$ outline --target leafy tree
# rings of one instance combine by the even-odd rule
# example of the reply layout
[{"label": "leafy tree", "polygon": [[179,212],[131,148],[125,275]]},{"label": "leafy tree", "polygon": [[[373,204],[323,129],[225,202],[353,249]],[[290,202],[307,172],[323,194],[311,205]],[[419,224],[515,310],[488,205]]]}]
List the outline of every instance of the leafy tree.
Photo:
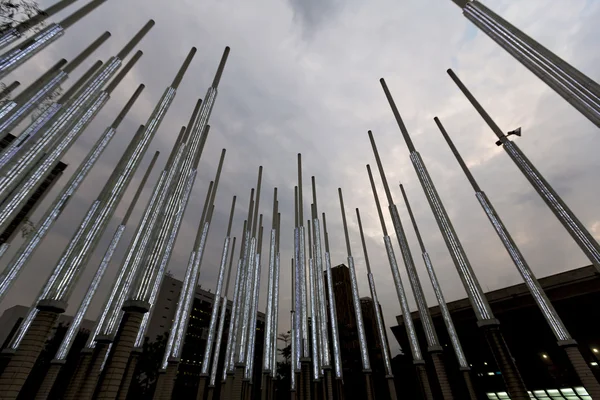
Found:
[{"label": "leafy tree", "polygon": [[[13,27],[24,21],[25,21],[41,12],[37,1],[33,0],[0,0],[0,32],[4,31]],[[37,30],[41,28],[43,24],[40,24],[33,29]]]}]

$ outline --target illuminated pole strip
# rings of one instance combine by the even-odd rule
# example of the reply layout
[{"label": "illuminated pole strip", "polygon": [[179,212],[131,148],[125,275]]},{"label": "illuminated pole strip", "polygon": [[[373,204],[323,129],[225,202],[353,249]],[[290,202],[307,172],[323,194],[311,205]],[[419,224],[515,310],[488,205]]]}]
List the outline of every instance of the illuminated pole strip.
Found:
[{"label": "illuminated pole strip", "polygon": [[322,214],[325,245],[325,271],[327,278],[326,287],[327,285],[327,295],[329,299],[328,303],[329,313],[329,319],[331,323],[331,328],[334,368],[335,377],[338,382],[342,382],[343,376],[340,342],[339,337],[339,330],[337,316],[337,311],[332,279],[330,251],[329,244],[329,238],[327,228],[326,217],[325,213]]},{"label": "illuminated pole strip", "polygon": [[[273,320],[274,314],[273,309],[275,300],[274,295],[275,264],[276,252],[276,242],[277,232],[276,228],[277,208],[277,188],[274,187],[272,221],[272,225],[270,234],[267,290],[267,303],[265,313],[266,319],[263,352],[263,374],[265,375],[271,372],[275,366],[271,365],[273,348],[276,347],[275,338],[273,335]],[[263,392],[263,400],[268,389],[265,386],[265,381],[263,380],[262,388]]]},{"label": "illuminated pole strip", "polygon": [[[155,227],[151,240],[153,244],[144,257],[145,268],[138,273],[127,300],[123,305],[124,314],[121,324],[122,332],[129,332],[138,331],[137,337],[133,337],[130,333],[117,336],[114,343],[114,354],[120,354],[124,357],[129,355],[134,347],[140,347],[143,341],[153,305],[163,279],[165,270],[171,256],[173,247],[176,240],[195,177],[198,163],[200,159],[208,131],[207,123],[217,92],[217,88],[229,51],[228,46],[225,50],[213,82],[207,93],[207,97],[193,123],[186,156],[178,172],[180,179],[174,187],[169,189],[168,203],[161,210],[162,217]],[[111,358],[106,365],[106,378],[100,384],[98,392],[98,398],[103,399],[115,398],[119,391],[120,384],[125,371],[121,362]],[[182,188],[182,180],[189,176],[187,188]],[[179,74],[179,81],[183,74]]]},{"label": "illuminated pole strip", "polygon": [[249,380],[249,384],[252,385],[254,376],[253,372],[255,356],[256,329],[257,321],[258,306],[261,272],[261,260],[263,235],[262,214],[259,215],[260,222],[258,232],[258,240],[257,251],[255,257],[255,267],[252,297],[250,321],[249,323],[248,342],[247,359],[245,375],[245,379]]},{"label": "illuminated pole strip", "polygon": [[[174,379],[180,361],[181,349],[184,340],[192,304],[195,297],[197,282],[194,276],[197,276],[201,263],[201,259],[206,241],[210,222],[207,213],[212,207],[210,203],[211,193],[215,191],[215,181],[211,181],[208,187],[200,220],[194,244],[191,252],[179,297],[175,314],[169,333],[167,342],[159,372],[159,376],[154,395],[154,399],[171,399],[174,383]],[[179,347],[175,352],[174,347]]]},{"label": "illuminated pole strip", "polygon": [[[309,256],[308,263],[309,280],[310,300],[310,308],[311,316],[310,329],[312,365],[312,379],[315,384],[320,378],[320,372],[321,368],[320,361],[320,345],[318,312],[316,283],[313,253],[311,223],[309,219],[307,222],[307,227],[309,232],[308,239],[309,244],[308,249]],[[317,392],[316,387],[315,388],[315,392]]]},{"label": "illuminated pole strip", "polygon": [[[578,362],[583,359],[575,341],[569,333],[549,299],[502,221],[484,191],[480,188],[445,129],[436,116],[435,121],[447,143],[471,185],[479,202],[524,281],[524,282],[556,338],[560,347],[572,347],[573,351],[567,349],[567,354],[577,374],[591,396],[600,398],[600,387],[587,363]],[[579,354],[575,358],[571,358],[572,351]]]},{"label": "illuminated pole strip", "polygon": [[[213,305],[211,312],[211,318],[209,324],[208,336],[205,348],[201,371],[201,374],[205,374],[208,375],[209,371],[211,354],[214,346],[215,346],[215,332],[217,328],[217,321],[221,296],[223,289],[223,281],[225,276],[225,272],[231,239],[231,228],[233,220],[236,200],[236,196],[233,196],[226,236],[224,241],[218,275],[217,284],[215,291]],[[218,183],[218,177],[215,180],[215,188],[214,192],[216,192],[216,187]],[[212,199],[211,205],[214,204],[214,195],[211,195]]]},{"label": "illuminated pole strip", "polygon": [[338,188],[339,199],[346,245],[347,253],[348,266],[350,274],[352,295],[354,310],[356,319],[357,333],[361,356],[362,365],[366,383],[366,394],[368,399],[373,399],[374,394],[373,389],[370,363],[361,306],[357,283],[354,261],[352,254],[344,205],[342,189]]},{"label": "illuminated pole strip", "polygon": [[393,372],[392,373],[391,359],[389,351],[389,345],[387,341],[383,319],[380,308],[373,276],[371,269],[366,243],[364,236],[363,228],[359,209],[356,207],[356,213],[364,256],[367,269],[367,274],[371,296],[372,298],[378,335],[381,343],[381,347],[388,386],[390,393],[390,399],[394,400],[397,398],[395,388]]},{"label": "illuminated pole strip", "polygon": [[[0,162],[0,197],[3,201],[11,189],[17,184],[15,180],[28,172],[50,146],[59,142],[66,132],[89,105],[102,88],[118,70],[129,52],[155,24],[151,19],[124,47],[116,56],[112,57],[98,69],[94,66],[55,103],[51,104],[40,116],[21,133],[18,140],[5,151]],[[139,51],[134,57],[141,57],[141,52]],[[108,92],[111,87],[107,87]]]},{"label": "illuminated pole strip", "polygon": [[301,349],[303,358],[310,359],[310,350],[308,342],[308,316],[307,305],[306,262],[305,251],[306,253],[305,237],[306,237],[303,223],[304,219],[303,202],[303,189],[302,169],[301,154],[298,154],[298,212],[299,234],[300,236],[299,241],[300,245],[299,254],[300,279],[301,301],[302,341]]},{"label": "illuminated pole strip", "polygon": [[439,305],[441,314],[448,332],[461,372],[462,371],[469,394],[471,400],[477,399],[471,377],[470,371],[471,369],[464,353],[449,310],[442,291],[441,286],[438,280],[430,257],[425,247],[409,201],[402,184],[399,184],[408,213],[411,219],[415,233],[421,249],[424,262],[427,271],[437,300]]},{"label": "illuminated pole strip", "polygon": [[[411,160],[442,234],[477,318],[478,324],[483,330],[493,355],[504,379],[507,391],[513,400],[529,399],[526,389],[514,360],[499,328],[499,323],[494,315],[451,222],[420,155],[415,148],[384,80],[380,81],[409,151]],[[375,150],[374,142],[370,134],[372,144]]]},{"label": "illuminated pole strip", "polygon": [[301,370],[301,363],[300,359],[302,354],[301,348],[302,344],[301,321],[301,296],[299,278],[298,278],[300,242],[299,243],[298,198],[298,186],[295,186],[294,191],[294,214],[295,218],[294,233],[294,247],[293,268],[294,284],[293,313],[294,321],[291,332],[294,351],[294,356],[291,356],[293,368],[299,374]]},{"label": "illuminated pole strip", "polygon": [[72,345],[79,332],[83,319],[95,295],[101,280],[112,258],[125,230],[129,217],[133,210],[157,159],[159,152],[157,151],[141,181],[122,221],[117,228],[100,264],[100,265],[90,284],[80,305],[71,322],[55,356],[51,363],[49,372],[45,376],[40,389],[36,395],[36,399],[44,399],[48,398],[60,370],[67,360],[68,355]]},{"label": "illuminated pole strip", "polygon": [[250,327],[249,327],[251,315],[253,289],[253,285],[256,278],[254,274],[256,267],[255,261],[257,250],[256,226],[257,226],[258,215],[256,211],[260,201],[260,188],[262,177],[262,166],[260,166],[258,173],[257,188],[255,192],[255,200],[253,203],[253,209],[249,212],[247,233],[249,234],[249,245],[245,250],[243,263],[245,266],[246,272],[245,281],[241,283],[245,286],[244,291],[243,306],[240,318],[240,330],[237,354],[237,365],[246,367],[247,363],[248,338]]},{"label": "illuminated pole strip", "polygon": [[236,371],[237,349],[241,327],[242,311],[245,299],[246,291],[245,291],[248,275],[248,271],[246,263],[247,254],[250,243],[250,231],[254,200],[254,187],[250,193],[247,217],[244,225],[242,234],[243,240],[240,247],[240,253],[238,270],[238,274],[236,278],[236,288],[237,298],[233,298],[238,301],[234,303],[234,307],[232,311],[233,316],[230,330],[231,340],[228,340],[228,346],[227,351],[229,352],[228,365],[228,371],[232,374]]},{"label": "illuminated pole strip", "polygon": [[[233,267],[233,262],[235,257],[236,237],[233,237],[231,248],[229,265],[223,299],[221,302],[221,310],[218,329],[217,330],[217,335],[215,339],[215,346],[211,371],[209,383],[209,390],[216,385],[221,346],[222,344],[228,301],[228,294],[231,275]],[[233,313],[230,313],[230,319],[233,317]],[[224,361],[228,360],[225,356]],[[226,364],[224,369],[226,371]]]},{"label": "illuminated pole strip", "polygon": [[[243,271],[242,258],[244,250],[244,242],[241,240],[240,249],[240,253],[236,268],[236,277],[234,283],[234,292],[232,300],[232,307],[230,315],[230,323],[228,329],[228,334],[226,342],[224,367],[222,374],[222,383],[226,382],[228,372],[233,373],[234,369],[234,364],[235,342],[237,334],[237,330],[235,328],[236,320],[239,315],[239,307],[241,303],[241,285],[243,277]],[[242,236],[243,238],[246,234],[247,220],[245,220],[243,225]]]},{"label": "illuminated pole strip", "polygon": [[[390,237],[388,233],[377,191],[371,170],[369,165],[367,165],[367,170],[383,234],[383,239],[395,286],[398,299],[401,307],[404,324],[413,361],[419,381],[422,396],[429,400],[433,400],[433,393],[425,367],[425,363],[417,336],[406,294],[404,289],[397,262]],[[382,180],[387,183],[382,166],[380,169]],[[377,155],[376,158],[379,167],[380,161]]]},{"label": "illuminated pole strip", "polygon": [[[172,240],[179,233],[179,226],[174,222],[178,219],[177,215],[184,211],[179,207],[183,187],[191,171],[197,163],[202,153],[207,133],[206,128],[208,119],[213,106],[217,88],[213,81],[213,86],[210,87],[196,119],[193,123],[191,132],[188,138],[186,155],[179,170],[179,174],[182,178],[170,190],[168,201],[164,209],[160,223],[155,228],[153,247],[148,252],[145,258],[145,267],[138,276],[129,297],[129,303],[136,304],[146,304],[145,308],[151,305],[148,302],[162,264],[169,260],[172,250]],[[230,48],[226,48],[214,80],[220,76]]]},{"label": "illuminated pole strip", "polygon": [[59,12],[76,1],[77,0],[62,0],[58,2],[28,19],[20,23],[14,27],[8,28],[0,32],[0,49],[4,48],[23,37],[23,36],[28,30],[33,28],[44,21],[51,16]]},{"label": "illuminated pole strip", "polygon": [[0,171],[4,169],[16,156],[19,151],[24,152],[22,149],[31,147],[37,138],[36,134],[38,134],[45,125],[53,121],[55,116],[61,115],[57,113],[64,107],[69,105],[69,100],[72,99],[74,94],[80,90],[82,86],[91,81],[91,78],[96,76],[103,64],[99,59],[64,93],[58,101],[45,108],[35,120],[31,122],[27,128],[18,136],[4,149],[0,153]]},{"label": "illuminated pole strip", "polygon": [[71,198],[114,136],[116,132],[115,130],[108,130],[103,133],[68,182],[41,219],[39,224],[36,229],[13,257],[11,261],[0,276],[0,302],[1,302],[9,287],[16,278],[50,228],[65,208]]},{"label": "illuminated pole strip", "polygon": [[498,142],[552,211],[595,267],[597,271],[600,271],[600,246],[594,238],[586,228],[526,156],[514,142],[510,141],[500,128],[493,120],[459,79],[452,70],[448,70],[448,73],[452,79],[499,139]]},{"label": "illuminated pole strip", "polygon": [[[60,109],[54,117],[50,119],[48,129],[43,128],[47,124],[41,124],[37,128],[37,140],[25,139],[25,143],[11,156],[11,160],[4,165],[0,179],[0,197],[5,205],[20,194],[19,190],[14,190],[28,173],[30,173],[49,150],[53,146],[66,140],[71,129],[99,95],[103,93],[110,93],[114,88],[113,84],[108,85],[106,91],[101,91],[104,85],[120,67],[122,63],[120,55],[111,58],[81,90],[62,107],[56,104],[48,109]],[[0,215],[0,227],[6,225],[6,219],[14,209],[7,211],[5,207]],[[134,38],[132,42],[137,42],[153,25],[152,20]],[[23,134],[32,136],[36,134],[27,130]],[[140,52],[132,59],[135,60],[141,56]],[[128,45],[123,50],[127,49]]]},{"label": "illuminated pole strip", "polygon": [[175,175],[172,171],[177,158],[181,156],[184,146],[183,137],[187,131],[183,126],[174,145],[167,163],[154,187],[152,194],[128,248],[126,255],[96,323],[96,325],[89,338],[86,347],[93,348],[96,340],[111,342],[114,338],[122,313],[121,309],[137,271],[140,267],[144,250],[149,246],[149,241],[152,229],[159,216],[161,202],[164,198],[163,194]]},{"label": "illuminated pole strip", "polygon": [[[61,257],[37,298],[37,303],[30,310],[25,320],[29,323],[22,323],[12,343],[11,348],[17,349],[20,343],[41,308],[48,308],[59,313],[65,312],[67,299],[70,293],[66,290],[61,298],[53,293],[59,288],[67,289],[70,283],[73,287],[76,280],[71,271],[86,263],[89,258],[91,251],[82,246],[82,242],[91,247],[92,251],[97,243],[97,239],[88,237],[89,230],[102,229],[98,223],[98,212],[103,209],[104,205],[100,196],[91,206],[84,220],[63,252]],[[112,130],[114,134],[123,119],[139,96],[143,88],[141,84],[113,123],[105,132]],[[15,282],[15,278],[19,271],[12,269],[8,275],[14,278],[5,280],[7,289]],[[136,135],[131,143],[136,143],[139,135]],[[108,181],[106,186],[112,186],[112,181]],[[131,155],[126,152],[123,157]],[[71,283],[66,279],[71,278]],[[85,251],[90,252],[86,256]],[[72,273],[67,275],[68,271]]]},{"label": "illuminated pole strip", "polygon": [[34,110],[42,102],[56,91],[59,87],[80,64],[106,41],[111,36],[110,32],[105,32],[93,42],[68,64],[63,69],[62,66],[67,62],[64,59],[60,61],[31,85],[24,90],[23,96],[20,95],[12,101],[5,105],[0,112],[0,137],[4,137]]},{"label": "illuminated pole strip", "polygon": [[331,360],[329,344],[329,334],[327,324],[327,317],[326,304],[325,287],[323,275],[323,259],[320,224],[318,216],[318,209],[316,185],[314,176],[311,177],[313,200],[313,206],[312,225],[314,238],[313,242],[314,248],[314,254],[316,274],[315,277],[317,285],[318,297],[318,310],[320,326],[321,350],[321,364],[323,369],[327,370],[331,369]]},{"label": "illuminated pole strip", "polygon": [[518,29],[478,1],[470,1],[463,4],[463,15],[540,79],[544,82],[593,123],[600,128],[600,85],[589,78]]},{"label": "illuminated pole strip", "polygon": [[[401,252],[402,257],[409,279],[410,284],[419,313],[421,322],[428,346],[427,350],[431,354],[434,367],[441,388],[443,399],[453,399],[452,393],[441,355],[443,349],[439,342],[433,323],[417,271],[414,262],[411,250],[396,206],[393,199],[382,165],[378,161],[378,165],[388,204],[388,208]],[[374,152],[377,151],[372,140]],[[379,156],[377,153],[376,157],[379,161]]]},{"label": "illuminated pole strip", "polygon": [[74,24],[87,15],[107,0],[94,0],[84,6],[74,13],[69,16],[59,23],[53,23],[15,48],[11,49],[0,55],[0,79],[24,63],[33,56],[62,36],[67,29]]},{"label": "illuminated pole strip", "polygon": [[291,271],[292,275],[291,286],[291,294],[292,292],[291,301],[290,317],[291,337],[291,353],[290,357],[291,361],[290,366],[290,390],[291,398],[294,400],[296,399],[297,387],[296,378],[297,380],[296,355],[296,340],[294,340],[296,327],[295,322],[295,304],[296,296],[295,283],[296,281],[295,276],[295,272],[294,257],[291,260]]},{"label": "illuminated pole strip", "polygon": [[[271,378],[275,380],[277,376],[277,347],[279,304],[279,295],[280,273],[280,235],[281,215],[278,211],[277,215],[276,232],[277,230],[276,239],[276,249],[275,268],[273,288],[273,320],[271,333],[271,337],[273,342],[272,347],[271,374]],[[277,202],[277,209],[279,209],[279,202]]]}]

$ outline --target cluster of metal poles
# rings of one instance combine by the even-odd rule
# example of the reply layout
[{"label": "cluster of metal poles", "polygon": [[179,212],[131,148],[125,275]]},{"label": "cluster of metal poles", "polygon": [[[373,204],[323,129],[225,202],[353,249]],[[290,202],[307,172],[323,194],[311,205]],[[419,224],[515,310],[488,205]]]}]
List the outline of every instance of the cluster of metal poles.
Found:
[{"label": "cluster of metal poles", "polygon": [[[77,365],[64,394],[65,399],[126,399],[141,354],[154,307],[186,212],[210,129],[208,124],[229,52],[226,47],[206,96],[197,100],[187,125],[182,127],[154,186],[86,345],[77,357]],[[235,257],[237,237],[232,237],[237,196],[232,198],[202,359],[197,400],[212,400],[219,389],[222,399],[247,400],[277,398],[276,382],[280,378],[278,344],[282,209],[277,188],[272,189],[271,228],[267,233],[268,256],[263,257],[264,224],[260,206],[264,169],[259,166],[256,186],[250,190],[247,212],[239,238],[239,254]],[[293,399],[345,399],[341,328],[357,341],[364,392],[350,394],[356,398],[397,398],[391,357],[359,209],[356,216],[387,387],[375,387],[370,353],[342,189],[338,189],[355,326],[339,327],[326,213],[319,214],[316,178],[312,176],[309,217],[305,219],[302,156],[298,154],[294,206],[293,255],[291,262],[291,283],[289,392]],[[130,185],[166,115],[197,50],[192,48],[147,120],[135,133],[99,194],[91,204],[3,355],[8,361],[0,376],[0,399],[17,399],[60,315],[64,313],[73,292]],[[108,101],[113,91],[142,56],[141,50],[125,61],[155,23],[151,20],[112,58],[94,63],[62,96],[47,107],[0,154],[0,231],[11,224],[37,189]],[[421,348],[371,168],[366,166],[383,240],[408,339],[408,346],[423,399],[458,397],[448,378],[450,369],[459,369],[469,399],[477,399],[469,364],[403,185],[399,186],[457,362],[453,367],[443,362],[443,348],[438,337],[401,218],[390,188],[372,131],[367,132],[388,205],[388,209],[428,349]],[[409,152],[409,157],[477,319],[477,324],[501,372],[508,393],[513,400],[529,399],[527,389],[495,316],[422,158],[414,145],[385,80],[379,81]],[[465,16],[600,128],[600,86],[477,1],[453,0],[464,9]],[[223,148],[214,179],[207,188],[202,212],[161,362],[154,399],[169,399],[173,397],[213,217],[226,153]],[[467,167],[438,117],[435,123],[474,190],[475,195],[574,370],[592,398],[600,397],[600,385],[492,204]],[[1,302],[109,143],[145,87],[141,84],[99,138],[44,214],[36,228],[0,273],[0,298]],[[520,149],[492,119],[453,71],[447,70],[451,78],[496,135],[505,151],[600,273],[600,245]],[[129,224],[131,215],[160,155],[155,151],[95,272],[35,397],[48,398],[67,359],[83,321]],[[0,79],[61,37],[65,30],[106,1],[93,0],[61,22],[51,24],[16,45],[26,31],[75,1],[63,0],[27,21],[0,33],[0,50],[9,47],[0,57]],[[70,62],[60,60],[17,96],[0,105],[0,140],[4,138],[65,82],[70,74],[111,36],[106,31]],[[259,302],[262,264],[268,264],[264,329],[258,330]],[[18,81],[8,86],[1,95],[7,95],[19,85]],[[234,272],[232,302],[227,297]],[[262,331],[262,354],[256,354],[261,335]],[[0,258],[7,250],[8,244],[0,246]]]}]

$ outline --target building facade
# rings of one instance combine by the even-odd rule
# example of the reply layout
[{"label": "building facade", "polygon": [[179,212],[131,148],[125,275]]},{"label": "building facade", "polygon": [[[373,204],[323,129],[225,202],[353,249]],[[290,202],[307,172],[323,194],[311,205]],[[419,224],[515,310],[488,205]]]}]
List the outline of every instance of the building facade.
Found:
[{"label": "building facade", "polygon": [[[486,293],[487,298],[495,315],[500,321],[505,339],[518,366],[527,388],[536,399],[587,399],[575,374],[572,370],[563,350],[558,347],[555,338],[525,285],[521,284]],[[600,318],[600,311],[597,306],[600,301],[600,280],[594,267],[590,266],[538,279],[570,333],[578,343],[581,351],[596,377],[600,379],[600,333],[595,329],[591,329]],[[471,365],[474,385],[481,398],[499,398],[497,394],[505,391],[502,377],[476,323],[476,318],[467,298],[447,303],[468,361]],[[438,306],[430,308],[435,328],[444,347],[444,357],[453,391],[457,398],[465,398],[463,384],[455,357]],[[396,339],[403,348],[408,348],[403,316],[397,316],[398,325],[391,328]],[[395,368],[410,375],[409,357],[397,356],[394,360]],[[425,349],[426,343],[417,312],[411,314],[414,321],[420,343]],[[411,384],[401,389],[413,393]],[[431,381],[436,377],[430,376]]]}]

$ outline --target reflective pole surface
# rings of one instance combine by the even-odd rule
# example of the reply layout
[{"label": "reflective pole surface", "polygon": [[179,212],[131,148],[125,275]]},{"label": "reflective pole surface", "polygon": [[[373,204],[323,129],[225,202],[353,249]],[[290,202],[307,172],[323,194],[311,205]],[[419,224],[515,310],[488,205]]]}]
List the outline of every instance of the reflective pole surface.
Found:
[{"label": "reflective pole surface", "polygon": [[600,270],[600,246],[591,234],[565,203],[562,199],[514,142],[510,141],[507,137],[455,74],[452,70],[447,70],[448,74],[482,117],[498,138],[500,144],[509,156],[533,187],[543,199],[571,236],[599,272]]}]

